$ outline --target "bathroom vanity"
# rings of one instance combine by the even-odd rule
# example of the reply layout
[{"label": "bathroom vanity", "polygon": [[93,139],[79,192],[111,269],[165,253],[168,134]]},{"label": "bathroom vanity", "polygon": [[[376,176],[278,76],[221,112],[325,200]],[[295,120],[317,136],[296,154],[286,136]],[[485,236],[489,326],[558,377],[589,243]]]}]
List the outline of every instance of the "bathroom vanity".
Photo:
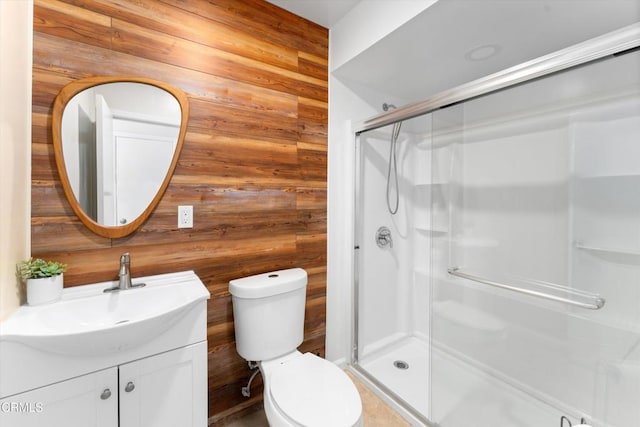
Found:
[{"label": "bathroom vanity", "polygon": [[134,284],[144,282],[146,286],[119,292],[103,292],[114,284],[107,282],[65,289],[61,302],[37,307],[22,306],[0,326],[0,424],[15,427],[49,426],[56,427],[165,427],[184,426],[203,427],[207,425],[207,371],[206,306],[209,293],[195,273],[189,271],[133,279]]}]

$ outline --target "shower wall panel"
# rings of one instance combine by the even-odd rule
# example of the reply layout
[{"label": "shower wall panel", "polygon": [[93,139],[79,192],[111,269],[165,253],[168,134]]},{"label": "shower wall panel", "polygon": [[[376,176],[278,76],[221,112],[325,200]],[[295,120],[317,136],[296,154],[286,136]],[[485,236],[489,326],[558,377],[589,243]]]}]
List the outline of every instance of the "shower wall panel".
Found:
[{"label": "shower wall panel", "polygon": [[[358,330],[358,346],[363,357],[396,341],[408,332],[410,317],[407,308],[409,287],[407,282],[408,272],[402,265],[409,257],[408,220],[406,213],[408,200],[407,187],[408,179],[405,175],[408,168],[408,160],[405,154],[407,142],[403,137],[398,139],[398,172],[399,206],[397,216],[388,213],[386,195],[390,140],[390,128],[361,136],[361,189],[359,197],[361,226],[358,253],[360,262],[359,275],[358,305],[359,309]],[[376,233],[380,227],[387,227],[391,233],[391,243],[383,247],[377,246]]]},{"label": "shower wall panel", "polygon": [[[430,126],[429,117],[403,122],[395,147],[397,171],[390,169],[390,162],[392,126],[362,133],[357,141],[359,158],[357,214],[357,296],[356,365],[366,375],[424,417],[428,411],[428,381],[429,363],[428,356],[430,275],[429,252],[431,245],[431,216]],[[382,226],[390,230],[391,242],[382,246],[377,245],[376,232]],[[392,214],[396,189],[399,193],[398,211]]]}]

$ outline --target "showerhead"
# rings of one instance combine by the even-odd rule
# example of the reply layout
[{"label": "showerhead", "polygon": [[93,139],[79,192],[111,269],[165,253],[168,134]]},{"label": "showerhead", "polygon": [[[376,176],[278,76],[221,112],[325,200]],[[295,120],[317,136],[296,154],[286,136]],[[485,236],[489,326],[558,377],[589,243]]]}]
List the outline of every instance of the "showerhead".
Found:
[{"label": "showerhead", "polygon": [[389,110],[390,109],[396,109],[397,107],[395,105],[391,104],[385,102],[385,103],[382,104],[382,108],[385,112]]}]

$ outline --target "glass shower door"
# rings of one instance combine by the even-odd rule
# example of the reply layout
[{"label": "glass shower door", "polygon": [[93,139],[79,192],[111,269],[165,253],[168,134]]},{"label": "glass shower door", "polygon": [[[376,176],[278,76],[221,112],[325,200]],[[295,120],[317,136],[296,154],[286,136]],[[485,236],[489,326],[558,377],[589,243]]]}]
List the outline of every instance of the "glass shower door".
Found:
[{"label": "glass shower door", "polygon": [[419,419],[426,420],[428,416],[429,358],[429,324],[428,307],[429,285],[428,257],[430,248],[428,215],[430,208],[429,192],[430,170],[430,115],[361,133],[357,139],[358,148],[356,244],[356,319],[354,365],[368,379],[404,405]]},{"label": "glass shower door", "polygon": [[433,112],[432,181],[441,183],[431,188],[431,227],[440,231],[431,241],[431,420],[440,426],[535,427],[560,425],[561,416],[578,425],[581,418],[596,427],[640,425],[640,186],[640,52],[636,51],[582,66]]}]

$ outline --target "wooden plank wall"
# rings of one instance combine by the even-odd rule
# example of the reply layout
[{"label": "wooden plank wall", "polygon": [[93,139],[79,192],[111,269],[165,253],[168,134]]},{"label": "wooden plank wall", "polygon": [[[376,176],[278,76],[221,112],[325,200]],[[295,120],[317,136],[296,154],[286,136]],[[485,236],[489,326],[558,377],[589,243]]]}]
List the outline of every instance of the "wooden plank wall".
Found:
[{"label": "wooden plank wall", "polygon": [[[310,273],[303,350],[324,354],[325,326],[326,243],[327,79],[328,30],[259,0],[35,0],[34,24],[32,198],[32,254],[69,263],[65,286],[116,279],[120,253],[131,252],[133,277],[194,269],[213,295],[208,305],[209,375],[209,416],[213,423],[261,401],[260,380],[249,400],[239,393],[250,374],[244,361],[236,354],[228,280],[244,276],[299,265]],[[184,89],[190,100],[191,114],[184,148],[169,188],[151,218],[133,235],[119,239],[106,239],[90,233],[75,217],[63,194],[54,163],[50,125],[52,103],[59,90],[69,82],[86,76],[128,74],[158,79]],[[177,229],[177,205],[194,205],[194,229]]]}]

